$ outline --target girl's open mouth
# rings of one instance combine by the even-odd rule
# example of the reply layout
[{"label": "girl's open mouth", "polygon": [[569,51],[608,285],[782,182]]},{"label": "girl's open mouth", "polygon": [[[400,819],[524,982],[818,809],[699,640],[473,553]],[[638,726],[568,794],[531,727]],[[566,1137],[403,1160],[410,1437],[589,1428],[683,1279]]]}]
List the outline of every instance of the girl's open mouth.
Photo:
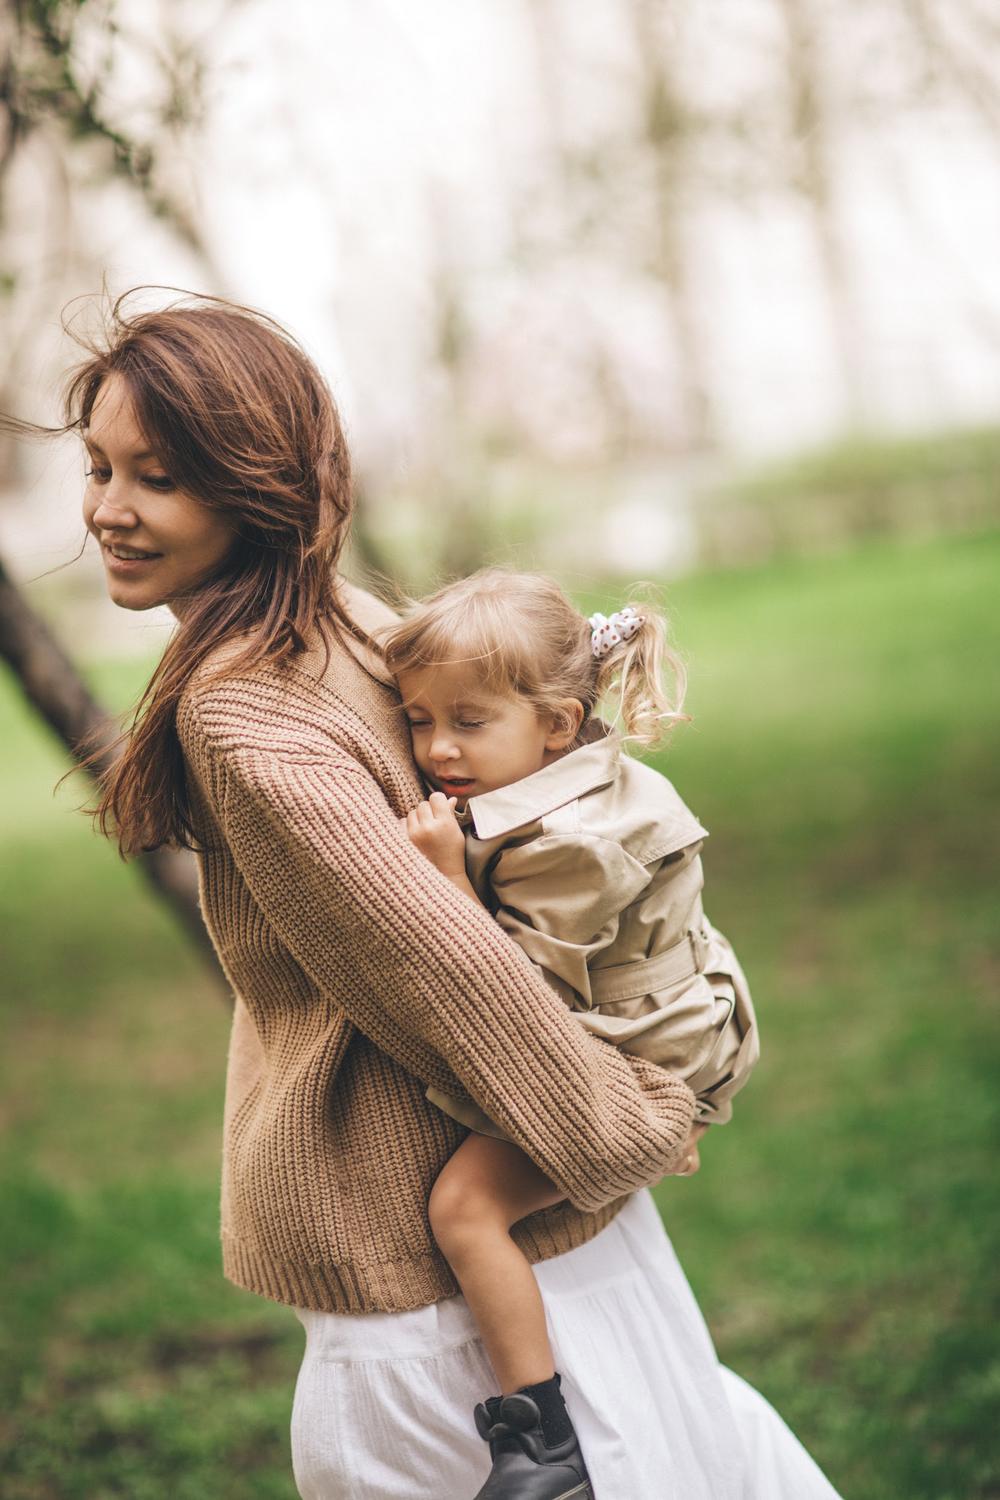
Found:
[{"label": "girl's open mouth", "polygon": [[464,795],[474,784],[474,778],[437,778],[441,790],[450,795]]}]

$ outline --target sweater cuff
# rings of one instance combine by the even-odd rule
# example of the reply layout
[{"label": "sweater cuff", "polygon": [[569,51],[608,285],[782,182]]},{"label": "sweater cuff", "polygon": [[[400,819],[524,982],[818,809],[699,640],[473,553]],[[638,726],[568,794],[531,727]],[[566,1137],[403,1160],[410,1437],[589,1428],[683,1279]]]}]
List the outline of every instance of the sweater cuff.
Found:
[{"label": "sweater cuff", "polygon": [[[585,1212],[595,1213],[622,1196],[654,1184],[671,1173],[681,1160],[693,1125],[696,1107],[695,1095],[681,1079],[651,1064],[642,1065],[658,1077],[648,1109],[655,1116],[657,1129],[651,1129],[649,1115],[635,1121],[636,1129],[630,1133],[636,1148],[633,1156],[623,1157],[620,1138],[610,1143],[606,1160],[588,1163],[594,1170],[577,1181],[560,1183],[573,1206]],[[636,1110],[635,1098],[626,1097],[622,1102],[622,1114]],[[602,1165],[608,1168],[608,1175],[596,1176]]]}]

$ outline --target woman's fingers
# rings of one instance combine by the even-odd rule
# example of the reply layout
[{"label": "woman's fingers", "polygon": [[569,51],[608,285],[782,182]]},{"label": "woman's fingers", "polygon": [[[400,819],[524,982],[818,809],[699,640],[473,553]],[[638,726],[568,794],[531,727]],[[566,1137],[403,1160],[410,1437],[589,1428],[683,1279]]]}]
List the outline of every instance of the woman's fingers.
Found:
[{"label": "woman's fingers", "polygon": [[420,830],[429,826],[431,819],[426,803],[421,803],[408,812],[405,819],[407,833],[411,836],[420,832]]},{"label": "woman's fingers", "polygon": [[708,1125],[703,1122],[693,1125],[687,1141],[685,1151],[675,1175],[680,1176],[694,1176],[700,1168],[700,1155],[698,1143],[707,1131]]},{"label": "woman's fingers", "polygon": [[682,1177],[693,1176],[700,1168],[700,1155],[697,1144],[689,1147],[679,1169],[674,1175]]}]

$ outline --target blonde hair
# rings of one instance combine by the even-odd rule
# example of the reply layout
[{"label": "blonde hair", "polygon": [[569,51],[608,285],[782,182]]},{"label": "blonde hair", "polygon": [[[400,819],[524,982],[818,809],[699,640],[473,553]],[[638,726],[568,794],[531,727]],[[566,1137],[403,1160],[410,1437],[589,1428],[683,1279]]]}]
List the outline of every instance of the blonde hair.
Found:
[{"label": "blonde hair", "polygon": [[[636,632],[598,660],[592,652],[592,627],[550,577],[490,567],[443,587],[421,601],[411,601],[405,619],[377,635],[390,671],[397,677],[408,671],[465,663],[476,664],[483,687],[490,692],[515,695],[529,703],[537,713],[559,715],[562,700],[577,699],[583,704],[585,725],[601,706],[614,704],[613,728],[621,727],[624,738],[646,747],[659,744],[676,722],[690,718],[681,711],[687,681],[683,662],[667,647],[667,627],[662,613],[644,602],[631,604],[643,621]],[[672,679],[672,694],[664,687],[664,672]]]}]

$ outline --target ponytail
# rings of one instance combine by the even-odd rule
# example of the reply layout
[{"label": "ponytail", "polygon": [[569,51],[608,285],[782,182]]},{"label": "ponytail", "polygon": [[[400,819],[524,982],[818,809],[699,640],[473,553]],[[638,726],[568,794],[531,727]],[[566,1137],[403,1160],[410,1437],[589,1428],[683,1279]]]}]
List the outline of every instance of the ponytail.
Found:
[{"label": "ponytail", "polygon": [[[667,625],[662,613],[645,604],[629,603],[606,619],[598,613],[590,617],[591,647],[595,660],[595,700],[615,705],[614,727],[620,726],[625,737],[644,747],[659,745],[676,723],[691,720],[682,710],[687,683],[686,669],[680,657],[667,645]],[[663,677],[669,675],[672,691],[668,691]]]}]

